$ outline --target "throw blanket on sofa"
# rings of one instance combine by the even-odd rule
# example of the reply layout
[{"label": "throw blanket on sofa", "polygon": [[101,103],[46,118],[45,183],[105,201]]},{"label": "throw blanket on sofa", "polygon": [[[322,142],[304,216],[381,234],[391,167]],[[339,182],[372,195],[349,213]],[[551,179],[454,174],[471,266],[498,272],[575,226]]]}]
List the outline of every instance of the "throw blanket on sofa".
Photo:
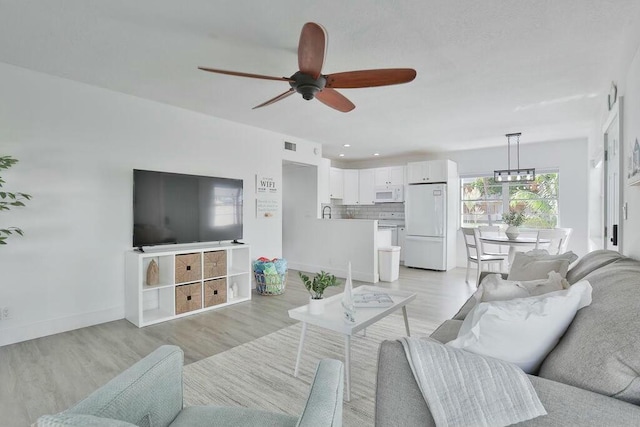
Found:
[{"label": "throw blanket on sofa", "polygon": [[515,365],[492,358],[486,357],[458,349],[448,347],[428,338],[405,338],[401,339],[408,360],[416,380],[437,426],[441,427],[470,426],[505,426],[547,414],[525,373]]}]

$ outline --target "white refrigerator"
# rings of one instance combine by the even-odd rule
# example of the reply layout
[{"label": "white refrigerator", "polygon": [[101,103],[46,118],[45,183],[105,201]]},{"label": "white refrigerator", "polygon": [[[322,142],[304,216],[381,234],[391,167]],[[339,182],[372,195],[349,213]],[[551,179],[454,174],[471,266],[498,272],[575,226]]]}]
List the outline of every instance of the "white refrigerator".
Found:
[{"label": "white refrigerator", "polygon": [[406,235],[404,261],[405,266],[444,271],[447,269],[447,184],[414,184],[408,186],[405,203],[405,213]]}]

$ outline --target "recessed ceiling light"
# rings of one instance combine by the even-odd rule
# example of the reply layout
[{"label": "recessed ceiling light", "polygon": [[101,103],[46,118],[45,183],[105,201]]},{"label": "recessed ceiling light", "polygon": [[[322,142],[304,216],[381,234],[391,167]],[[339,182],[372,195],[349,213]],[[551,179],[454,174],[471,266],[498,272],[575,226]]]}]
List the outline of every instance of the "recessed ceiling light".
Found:
[{"label": "recessed ceiling light", "polygon": [[338,157],[343,157],[346,155],[342,153],[338,155],[340,156]]},{"label": "recessed ceiling light", "polygon": [[352,145],[348,144],[344,144],[343,147],[349,147]]},{"label": "recessed ceiling light", "polygon": [[381,153],[375,153],[372,155],[377,156],[381,155],[379,154]]}]

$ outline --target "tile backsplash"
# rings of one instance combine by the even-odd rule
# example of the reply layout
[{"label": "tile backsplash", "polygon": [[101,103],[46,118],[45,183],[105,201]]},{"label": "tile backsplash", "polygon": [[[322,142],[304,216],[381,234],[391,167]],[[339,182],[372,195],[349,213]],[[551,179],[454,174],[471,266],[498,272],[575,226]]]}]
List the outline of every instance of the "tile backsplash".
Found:
[{"label": "tile backsplash", "polygon": [[381,203],[373,205],[344,205],[332,203],[330,204],[322,204],[322,207],[329,206],[331,207],[332,217],[334,219],[344,219],[348,218],[359,219],[379,219],[380,213],[393,212],[400,212],[404,213],[404,203]]}]

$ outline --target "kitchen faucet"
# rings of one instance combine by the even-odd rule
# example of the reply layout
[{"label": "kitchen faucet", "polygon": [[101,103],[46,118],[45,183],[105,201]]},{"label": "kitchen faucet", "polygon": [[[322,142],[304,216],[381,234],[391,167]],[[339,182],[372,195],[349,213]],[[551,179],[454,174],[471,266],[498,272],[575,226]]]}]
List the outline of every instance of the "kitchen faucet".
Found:
[{"label": "kitchen faucet", "polygon": [[330,220],[331,218],[331,206],[327,205],[323,207],[322,212],[322,219],[325,219],[325,209],[329,208],[328,217]]}]

